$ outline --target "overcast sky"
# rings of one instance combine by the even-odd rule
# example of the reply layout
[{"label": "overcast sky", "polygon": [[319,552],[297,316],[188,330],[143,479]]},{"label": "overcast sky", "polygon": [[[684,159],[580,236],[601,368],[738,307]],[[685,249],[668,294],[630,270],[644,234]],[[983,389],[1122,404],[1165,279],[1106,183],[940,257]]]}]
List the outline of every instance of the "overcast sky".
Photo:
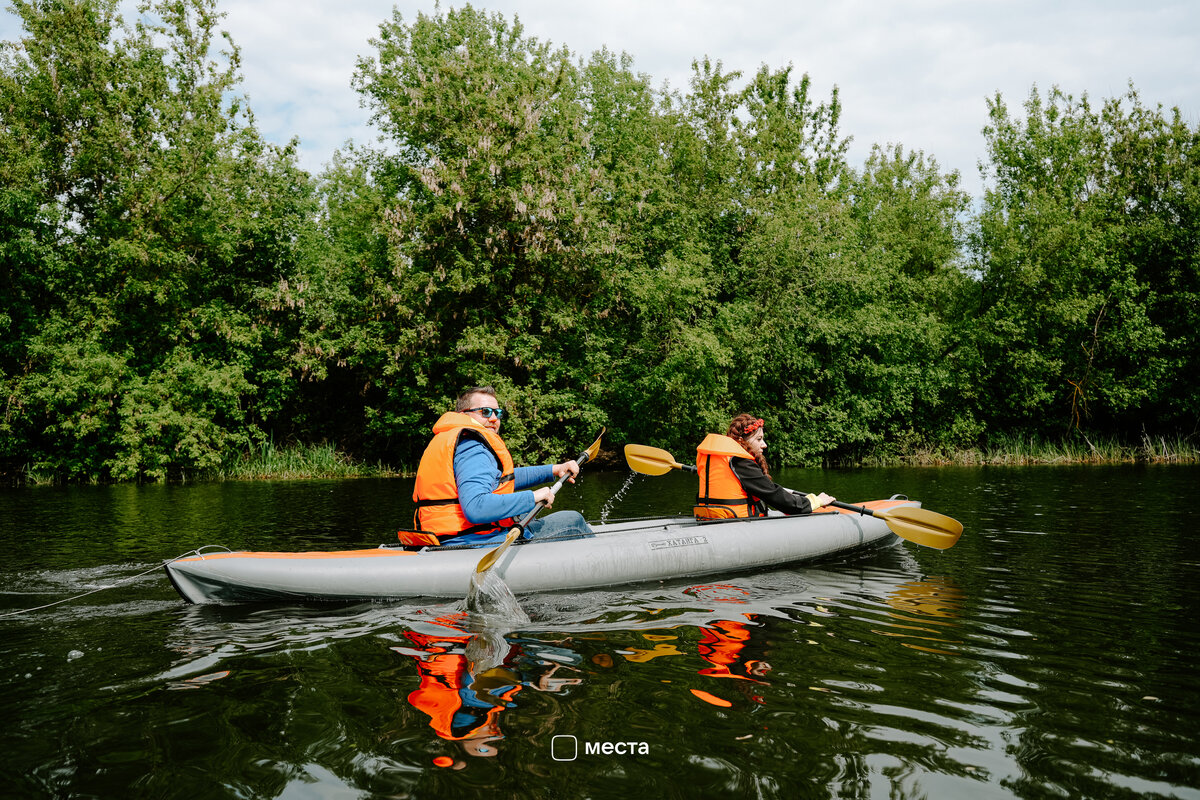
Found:
[{"label": "overcast sky", "polygon": [[[650,75],[652,84],[686,90],[692,61],[705,56],[751,75],[764,63],[775,69],[792,64],[796,74],[809,73],[817,99],[826,99],[836,84],[843,104],[841,134],[852,137],[850,164],[860,167],[872,144],[898,143],[936,158],[943,170],[958,169],[973,196],[979,193],[977,162],[986,156],[981,129],[987,122],[987,99],[999,91],[1012,109],[1018,110],[1035,84],[1044,92],[1055,85],[1076,96],[1085,92],[1095,101],[1125,94],[1131,80],[1146,105],[1178,106],[1193,127],[1200,123],[1200,3],[1189,0],[824,0],[480,0],[472,5],[521,20],[528,34],[586,57],[601,46],[633,56],[635,70]],[[302,166],[317,173],[348,138],[367,143],[376,137],[350,83],[357,57],[373,53],[368,41],[397,7],[407,22],[436,10],[432,0],[223,0],[224,26],[243,50],[244,91],[266,137],[281,143],[299,136]],[[13,40],[20,32],[14,13],[0,13],[0,37]],[[466,3],[442,2],[443,10]]]}]

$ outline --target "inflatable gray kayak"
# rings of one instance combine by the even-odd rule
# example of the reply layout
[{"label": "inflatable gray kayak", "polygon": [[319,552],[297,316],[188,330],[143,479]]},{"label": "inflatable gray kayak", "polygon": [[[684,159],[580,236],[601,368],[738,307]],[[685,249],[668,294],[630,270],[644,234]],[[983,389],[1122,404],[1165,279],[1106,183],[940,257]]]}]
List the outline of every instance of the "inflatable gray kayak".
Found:
[{"label": "inflatable gray kayak", "polygon": [[[593,525],[595,537],[521,542],[507,549],[491,569],[517,594],[547,591],[590,589],[615,585],[729,573],[827,559],[867,549],[890,546],[899,541],[884,519],[841,510],[805,515],[699,522],[691,517],[645,519]],[[464,597],[477,564],[487,551],[481,548],[434,548],[410,549],[386,545],[370,549],[321,552],[260,552],[202,551],[164,564],[173,586],[190,603],[231,603],[277,601],[368,601],[423,597]],[[919,502],[896,499],[862,503],[873,511],[920,506]]]}]

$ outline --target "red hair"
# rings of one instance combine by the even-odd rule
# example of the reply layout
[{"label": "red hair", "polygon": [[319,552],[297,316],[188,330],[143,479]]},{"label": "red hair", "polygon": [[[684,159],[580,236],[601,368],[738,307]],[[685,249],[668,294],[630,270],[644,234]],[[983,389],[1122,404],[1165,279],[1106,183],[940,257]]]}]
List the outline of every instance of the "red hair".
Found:
[{"label": "red hair", "polygon": [[743,413],[734,417],[730,423],[726,435],[736,441],[751,454],[756,462],[766,475],[770,477],[768,465],[765,458],[761,453],[757,454],[751,452],[746,442],[753,433],[763,427],[764,421],[750,414]]}]

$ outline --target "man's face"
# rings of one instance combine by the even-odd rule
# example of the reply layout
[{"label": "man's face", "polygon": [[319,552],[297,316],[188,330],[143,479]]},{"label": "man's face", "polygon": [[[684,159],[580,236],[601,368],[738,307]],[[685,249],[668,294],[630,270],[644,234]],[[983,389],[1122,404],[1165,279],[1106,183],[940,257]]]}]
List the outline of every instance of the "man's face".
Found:
[{"label": "man's face", "polygon": [[[465,412],[485,427],[498,433],[501,421],[496,411],[500,408],[496,396],[479,393],[474,393],[469,400],[469,409]],[[492,409],[487,417],[478,409]]]}]

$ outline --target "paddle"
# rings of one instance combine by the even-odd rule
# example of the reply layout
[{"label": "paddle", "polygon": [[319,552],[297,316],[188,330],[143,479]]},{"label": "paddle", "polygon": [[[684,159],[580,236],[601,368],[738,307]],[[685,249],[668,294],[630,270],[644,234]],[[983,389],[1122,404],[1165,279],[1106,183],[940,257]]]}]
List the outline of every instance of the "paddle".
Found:
[{"label": "paddle", "polygon": [[833,500],[828,505],[883,519],[890,529],[900,537],[917,544],[936,549],[947,549],[953,546],[961,536],[963,529],[962,524],[951,517],[919,507],[904,506],[888,509],[874,510]]},{"label": "paddle", "polygon": [[[538,503],[519,521],[510,529],[504,540],[499,546],[485,554],[478,563],[475,572],[476,576],[481,575],[493,566],[507,549],[521,534],[547,503],[543,501]],[[606,429],[603,427],[596,439],[589,448],[579,454],[575,460],[581,468],[589,460],[595,457],[600,448],[600,443]],[[569,476],[569,473],[564,473],[550,489],[551,500],[555,496]]]},{"label": "paddle", "polygon": [[[963,530],[962,524],[950,517],[923,508],[907,507],[874,510],[844,503],[834,500],[829,505],[882,519],[895,534],[917,544],[937,549],[947,549],[957,542]],[[632,470],[649,475],[662,475],[674,468],[696,473],[696,467],[678,463],[666,450],[628,443],[625,447],[626,460]]]},{"label": "paddle", "polygon": [[698,469],[694,466],[677,463],[667,451],[647,446],[632,444],[627,444],[624,449],[627,462],[634,471],[649,475],[664,475],[672,469],[679,469],[695,473]]}]

